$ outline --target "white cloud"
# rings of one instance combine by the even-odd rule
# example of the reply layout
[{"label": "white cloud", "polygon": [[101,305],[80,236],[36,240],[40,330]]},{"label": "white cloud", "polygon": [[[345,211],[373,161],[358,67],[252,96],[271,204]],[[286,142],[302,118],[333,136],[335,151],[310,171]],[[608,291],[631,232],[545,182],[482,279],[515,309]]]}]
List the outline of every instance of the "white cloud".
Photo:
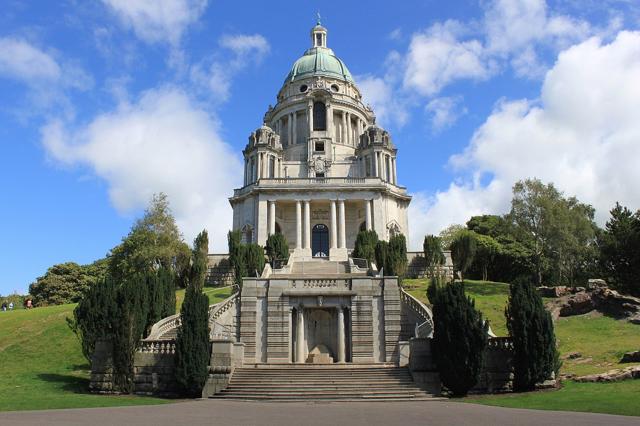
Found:
[{"label": "white cloud", "polygon": [[[539,100],[500,101],[492,114],[476,132],[464,152],[450,159],[462,182],[466,176],[471,176],[472,184],[452,184],[449,189],[415,207],[416,232],[437,232],[451,220],[452,214],[462,219],[480,213],[503,213],[508,211],[511,187],[517,180],[535,177],[554,184],[568,195],[576,195],[581,201],[592,204],[596,209],[596,219],[601,225],[607,220],[609,210],[617,200],[635,209],[640,205],[640,169],[637,165],[640,134],[640,32],[620,32],[613,42],[604,45],[600,38],[593,38],[563,51],[545,79]],[[488,178],[489,183],[482,186],[480,177]]]},{"label": "white cloud", "polygon": [[455,21],[448,21],[443,24],[437,23],[424,32],[414,34],[405,57],[404,88],[409,90],[414,89],[419,93],[426,96],[434,95],[451,82],[458,79],[484,80],[491,75],[492,64],[482,59],[483,47],[480,41],[474,39],[461,41],[457,38],[462,32],[462,25]]},{"label": "white cloud", "polygon": [[231,52],[231,57],[205,60],[191,67],[190,76],[192,81],[209,92],[210,96],[219,103],[225,102],[230,97],[230,89],[233,78],[240,72],[252,65],[259,65],[270,50],[269,42],[260,34],[249,35],[241,34],[239,35],[224,35],[220,40],[220,46]]},{"label": "white cloud", "polygon": [[461,106],[463,99],[459,96],[454,97],[442,97],[433,99],[425,106],[425,111],[431,115],[431,124],[433,132],[437,133],[453,125],[458,119],[462,115],[466,114],[467,109]]},{"label": "white cloud", "polygon": [[61,75],[61,69],[57,62],[48,54],[24,40],[8,38],[0,38],[0,74],[2,74],[29,83],[40,81],[55,81],[59,79]]},{"label": "white cloud", "polygon": [[226,233],[232,224],[231,209],[226,199],[240,183],[242,163],[230,147],[220,139],[217,121],[197,105],[182,91],[173,87],[164,87],[146,92],[133,104],[123,103],[114,111],[96,116],[87,126],[71,129],[60,121],[51,122],[42,129],[43,144],[51,157],[62,164],[87,166],[108,183],[110,199],[118,211],[125,212],[145,207],[153,193],[164,192],[168,195],[179,227],[189,241],[204,227],[209,230],[212,250],[224,250],[226,246]]},{"label": "white cloud", "polygon": [[372,108],[376,115],[377,123],[383,126],[394,123],[400,126],[404,125],[408,118],[407,106],[401,97],[397,96],[393,91],[392,87],[385,79],[368,75],[355,77],[363,96],[364,102]]},{"label": "white cloud", "polygon": [[102,0],[105,4],[111,8],[125,26],[131,27],[139,38],[149,43],[162,42],[167,42],[175,46],[179,44],[184,32],[188,26],[198,20],[206,8],[208,0]]}]

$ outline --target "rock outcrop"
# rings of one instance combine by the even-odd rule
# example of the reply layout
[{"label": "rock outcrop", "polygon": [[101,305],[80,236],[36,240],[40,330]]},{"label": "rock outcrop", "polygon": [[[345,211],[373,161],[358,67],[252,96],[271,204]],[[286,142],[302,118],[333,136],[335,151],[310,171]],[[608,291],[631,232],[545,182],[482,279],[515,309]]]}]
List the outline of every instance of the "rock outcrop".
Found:
[{"label": "rock outcrop", "polygon": [[621,369],[611,370],[605,373],[582,376],[573,378],[574,381],[581,382],[611,382],[624,380],[629,379],[640,379],[640,366],[634,366]]},{"label": "rock outcrop", "polygon": [[620,359],[620,363],[625,363],[640,362],[640,350],[638,351],[628,352],[624,354],[621,360]]},{"label": "rock outcrop", "polygon": [[581,291],[574,294],[561,297],[547,304],[547,308],[551,313],[554,319],[562,317],[584,314],[595,310],[609,316],[619,319],[626,319],[635,324],[640,324],[640,298],[620,294],[616,291],[605,287],[596,287],[590,290]]}]

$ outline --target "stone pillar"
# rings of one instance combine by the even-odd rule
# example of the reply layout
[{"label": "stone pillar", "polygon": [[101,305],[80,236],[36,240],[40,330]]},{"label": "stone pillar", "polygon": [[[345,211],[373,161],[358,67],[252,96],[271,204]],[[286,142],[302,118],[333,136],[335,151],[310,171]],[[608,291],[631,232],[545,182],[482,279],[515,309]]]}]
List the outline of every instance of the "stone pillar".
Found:
[{"label": "stone pillar", "polygon": [[257,153],[256,157],[257,169],[257,176],[256,180],[260,179],[262,176],[262,157],[261,153]]},{"label": "stone pillar", "polygon": [[346,144],[346,112],[344,111],[342,111],[342,120],[341,133],[341,137],[340,142],[344,144]]},{"label": "stone pillar", "polygon": [[331,235],[331,246],[330,244],[331,249],[337,249],[337,234],[338,236],[337,227],[336,202],[336,201],[331,199],[330,203]]},{"label": "stone pillar", "polygon": [[366,230],[371,230],[372,228],[371,201],[369,200],[365,200],[365,212]]},{"label": "stone pillar", "polygon": [[345,213],[345,209],[344,200],[338,200],[339,218],[339,237],[338,248],[346,248],[346,228]]},{"label": "stone pillar", "polygon": [[396,162],[396,158],[392,158],[392,162],[393,168],[392,166],[393,178],[393,184],[396,185],[397,185],[397,177]]},{"label": "stone pillar", "polygon": [[350,113],[346,113],[346,122],[347,140],[347,144],[351,145],[352,143],[352,136],[351,119],[351,115]]},{"label": "stone pillar", "polygon": [[268,201],[269,207],[268,216],[269,214],[269,220],[268,235],[272,235],[275,234],[275,228],[276,202],[274,201]]},{"label": "stone pillar", "polygon": [[299,200],[296,200],[296,249],[302,249],[302,208],[301,203],[303,203]]},{"label": "stone pillar", "polygon": [[297,318],[296,341],[296,363],[304,363],[305,361],[304,356],[305,352],[305,348],[304,346],[305,342],[304,329],[304,315],[302,306],[299,306],[297,310]]},{"label": "stone pillar", "polygon": [[311,249],[311,234],[310,211],[310,200],[304,200],[304,249]]},{"label": "stone pillar", "polygon": [[290,113],[288,116],[287,126],[288,128],[287,140],[287,144],[288,146],[292,145],[293,133],[293,124],[292,126],[293,118],[293,114]]},{"label": "stone pillar", "polygon": [[338,336],[337,335],[338,340],[337,345],[338,346],[337,351],[338,363],[345,363],[346,359],[345,352],[345,339],[344,316],[344,309],[342,306],[338,306],[338,326],[337,330]]},{"label": "stone pillar", "polygon": [[379,172],[378,157],[378,153],[375,151],[372,152],[373,156],[373,173],[374,177],[379,177]]},{"label": "stone pillar", "polygon": [[334,130],[333,127],[333,109],[330,103],[326,101],[326,111],[327,117],[326,115],[327,132],[328,136],[333,139]]},{"label": "stone pillar", "polygon": [[297,112],[293,112],[292,116],[293,118],[292,122],[293,132],[293,143],[294,145],[297,144]]},{"label": "stone pillar", "polygon": [[307,110],[307,114],[308,130],[308,136],[311,137],[313,130],[313,103],[309,102]]}]

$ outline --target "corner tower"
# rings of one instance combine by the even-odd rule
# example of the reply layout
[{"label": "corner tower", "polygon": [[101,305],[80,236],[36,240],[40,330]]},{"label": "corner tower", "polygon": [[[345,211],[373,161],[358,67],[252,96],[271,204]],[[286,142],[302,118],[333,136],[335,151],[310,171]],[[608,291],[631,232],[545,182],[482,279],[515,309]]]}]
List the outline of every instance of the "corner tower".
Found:
[{"label": "corner tower", "polygon": [[269,233],[283,233],[293,251],[292,261],[328,258],[341,261],[346,260],[354,246],[356,235],[361,229],[374,229],[380,238],[386,240],[395,233],[408,234],[407,209],[411,198],[397,181],[396,166],[397,151],[388,132],[376,125],[374,112],[362,103],[361,93],[346,65],[327,45],[327,29],[319,23],[311,29],[311,47],[293,63],[277,96],[277,104],[269,107],[263,118],[263,125],[252,133],[244,150],[244,186],[235,190],[230,200],[234,212],[233,227],[242,231],[244,241],[264,245]]}]

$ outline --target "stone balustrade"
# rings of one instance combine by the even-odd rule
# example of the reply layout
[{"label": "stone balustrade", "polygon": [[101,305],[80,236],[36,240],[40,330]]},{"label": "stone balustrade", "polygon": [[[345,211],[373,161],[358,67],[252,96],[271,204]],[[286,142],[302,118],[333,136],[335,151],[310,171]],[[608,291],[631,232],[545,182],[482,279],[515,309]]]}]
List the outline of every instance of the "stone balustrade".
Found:
[{"label": "stone balustrade", "polygon": [[400,289],[400,295],[401,303],[415,313],[423,321],[416,326],[415,335],[414,337],[423,338],[433,337],[433,322],[431,310],[416,298],[408,293],[404,289]]},{"label": "stone balustrade", "polygon": [[236,293],[219,303],[210,307],[209,314],[209,319],[210,339],[233,339],[235,334],[230,325],[222,324],[220,320],[223,314],[235,308],[239,300],[239,294]]},{"label": "stone balustrade", "polygon": [[137,352],[143,353],[160,354],[175,354],[175,340],[150,340],[146,339],[141,342],[141,345]]},{"label": "stone balustrade", "polygon": [[511,350],[513,349],[513,341],[511,337],[492,337],[488,339],[488,349]]},{"label": "stone balustrade", "polygon": [[292,178],[262,178],[257,181],[238,189],[234,189],[234,197],[250,192],[253,188],[274,187],[280,187],[284,184],[293,187],[338,186],[336,187],[346,186],[350,187],[357,186],[378,186],[387,187],[391,190],[402,193],[406,193],[406,188],[383,181],[377,177],[320,177]]}]

